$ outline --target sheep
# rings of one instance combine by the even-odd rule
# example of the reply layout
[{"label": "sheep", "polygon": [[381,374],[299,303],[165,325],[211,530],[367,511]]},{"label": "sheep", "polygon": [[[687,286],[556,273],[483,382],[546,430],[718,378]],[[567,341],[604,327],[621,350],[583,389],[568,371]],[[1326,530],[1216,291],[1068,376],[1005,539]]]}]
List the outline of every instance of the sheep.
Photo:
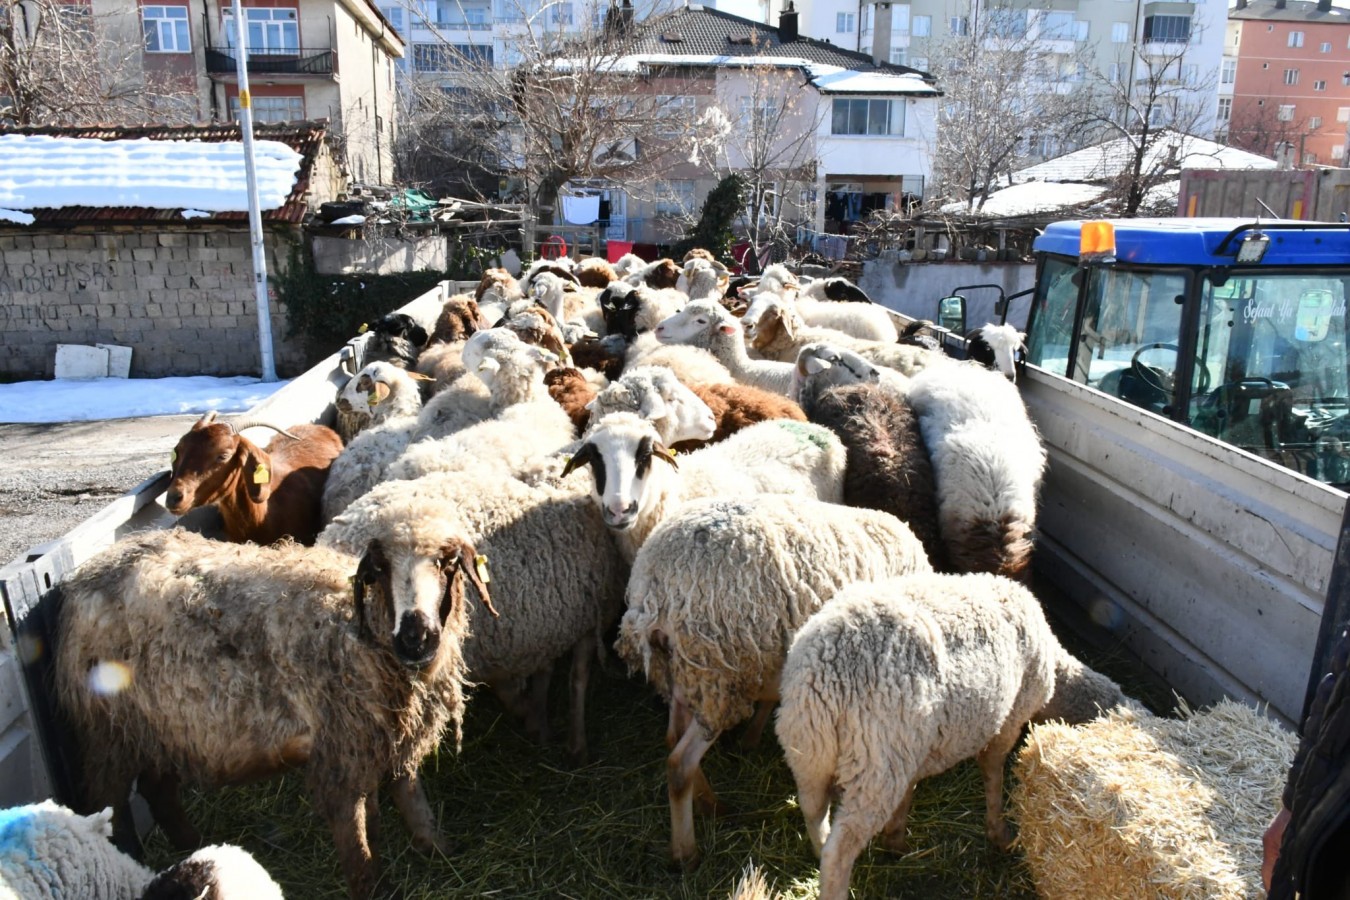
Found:
[{"label": "sheep", "polygon": [[[623,564],[586,492],[568,487],[531,487],[513,479],[470,478],[461,474],[439,473],[411,481],[390,482],[378,486],[341,516],[321,536],[321,544],[354,553],[371,544],[383,547],[393,573],[434,567],[444,542],[462,533],[472,540],[490,577],[501,618],[470,613],[470,637],[463,649],[471,678],[512,689],[522,676],[539,675],[544,681],[555,660],[571,650],[573,657],[572,714],[567,753],[575,762],[585,759],[584,697],[589,659],[602,633],[611,626],[621,610]],[[438,598],[422,596],[434,583],[401,578],[394,583],[393,594],[400,603],[435,602]],[[526,724],[543,738],[546,722],[537,704]]]},{"label": "sheep", "polygon": [[1012,325],[988,323],[967,333],[967,358],[999,372],[1011,381],[1016,382],[1016,370],[1015,365],[1017,352],[1024,349],[1025,334],[1019,331]]},{"label": "sheep", "polygon": [[391,312],[380,318],[369,330],[370,336],[367,341],[362,362],[366,364],[377,361],[388,361],[402,368],[408,368],[415,365],[419,354],[429,341],[428,332],[414,319],[405,313]]},{"label": "sheep", "polygon": [[[478,551],[462,532],[442,533],[429,561],[394,574],[387,553],[377,544],[362,546],[360,559],[320,547],[231,545],[175,528],[132,535],[86,562],[59,586],[58,641],[54,664],[55,697],[81,748],[85,801],[95,809],[124,800],[133,780],[176,847],[200,843],[176,795],[179,780],[207,787],[239,783],[302,767],[312,806],[331,828],[351,896],[371,896],[379,876],[379,858],[366,839],[378,815],[377,793],[382,781],[392,780],[396,802],[420,850],[445,847],[415,772],[449,728],[458,747],[463,706],[466,582],[488,609],[492,601],[474,566]],[[407,577],[426,589],[418,596],[395,595],[390,584]]]},{"label": "sheep", "polygon": [[606,260],[596,257],[590,257],[582,260],[577,266],[576,275],[579,282],[583,287],[603,288],[620,279],[615,270]]},{"label": "sheep", "polygon": [[610,285],[598,295],[607,334],[622,334],[628,343],[632,343],[639,335],[653,330],[665,318],[681,310],[689,300],[685,294],[673,289],[657,290],[620,281]]},{"label": "sheep", "polygon": [[573,366],[593,370],[604,375],[607,380],[615,380],[621,376],[625,363],[628,347],[626,339],[622,335],[608,334],[604,338],[586,337],[569,345],[568,350]]},{"label": "sheep", "polygon": [[866,383],[828,388],[808,398],[812,422],[826,426],[838,436],[846,448],[848,459],[844,481],[843,500],[846,505],[882,510],[904,521],[923,545],[931,565],[939,571],[946,570],[945,555],[939,529],[934,471],[914,412],[903,398],[897,397],[876,384]]},{"label": "sheep", "polygon": [[626,279],[631,274],[641,269],[646,266],[646,262],[635,254],[629,253],[624,254],[615,262],[613,267],[615,272],[621,280]]},{"label": "sheep", "polygon": [[590,412],[586,406],[596,397],[597,389],[579,369],[567,367],[557,367],[544,374],[544,382],[550,396],[567,414],[572,423],[575,434],[579,437],[584,433],[590,418]]},{"label": "sheep", "polygon": [[641,334],[630,346],[626,355],[625,368],[643,366],[664,366],[672,370],[684,383],[718,383],[727,384],[735,382],[730,371],[708,351],[697,347],[680,344],[664,344],[654,334]]},{"label": "sheep", "polygon": [[522,298],[524,294],[520,284],[505,268],[490,268],[485,271],[472,299],[479,305],[486,327],[495,326],[510,304]]},{"label": "sheep", "polygon": [[675,288],[683,269],[669,258],[663,258],[647,264],[625,276],[623,280],[635,286],[644,285],[653,288]]},{"label": "sheep", "polygon": [[886,513],[849,508],[796,496],[768,495],[735,500],[703,502],[681,510],[654,531],[633,563],[616,649],[632,670],[640,670],[670,704],[668,788],[672,822],[671,851],[675,861],[689,867],[698,861],[691,809],[696,791],[710,804],[716,801],[698,763],[718,734],[748,717],[756,701],[777,700],[779,674],[793,635],[840,587],[853,582],[931,571],[921,546],[903,523]]},{"label": "sheep", "polygon": [[799,291],[797,298],[808,298],[820,301],[873,303],[871,299],[865,292],[849,279],[837,276],[815,279]]},{"label": "sheep", "polygon": [[655,331],[656,340],[666,343],[682,343],[708,350],[731,374],[737,381],[785,396],[790,394],[793,382],[794,364],[781,362],[749,359],[740,322],[713,300],[693,301],[681,312],[664,320]]},{"label": "sheep", "polygon": [[941,351],[941,343],[937,337],[927,331],[934,327],[932,322],[925,320],[913,320],[902,328],[897,343],[923,347],[930,350]]},{"label": "sheep", "polygon": [[[491,417],[510,405],[545,396],[542,381],[543,367],[557,361],[552,353],[524,342],[510,328],[495,328],[479,332],[467,341],[461,355],[463,364],[469,373],[426,403],[412,434],[412,441],[442,438]],[[509,357],[512,361],[504,369],[501,363]]]},{"label": "sheep", "polygon": [[231,900],[235,898],[254,900],[283,900],[282,891],[268,873],[247,851],[233,845],[214,845],[195,852],[185,860],[158,874],[146,888],[139,900]]},{"label": "sheep", "polygon": [[804,421],[808,419],[798,404],[789,398],[754,387],[730,383],[723,383],[695,384],[689,388],[708,406],[714,417],[715,427],[712,436],[705,441],[693,439],[676,441],[670,444],[671,448],[682,453],[724,440],[731,435],[758,422],[778,419]]},{"label": "sheep", "polygon": [[433,343],[420,355],[414,371],[431,379],[427,398],[434,397],[466,373],[461,356],[465,340],[451,342]]},{"label": "sheep", "polygon": [[894,344],[898,338],[896,326],[889,312],[880,305],[844,304],[799,297],[795,297],[791,289],[773,291],[766,289],[762,280],[761,287],[755,293],[745,316],[748,322],[756,322],[763,307],[772,302],[792,307],[806,325],[835,330],[860,340],[868,340]]},{"label": "sheep", "polygon": [[69,897],[87,900],[132,900],[139,897],[155,874],[117,849],[111,841],[113,812],[110,808],[84,817],[50,800],[39,803],[0,810],[0,897],[16,900],[64,900]]},{"label": "sheep", "polygon": [[591,422],[598,423],[613,412],[635,412],[652,424],[663,444],[669,445],[679,441],[707,440],[715,434],[717,424],[712,411],[694,390],[686,386],[668,368],[643,366],[628,370],[620,379],[599,391],[588,407]]},{"label": "sheep", "polygon": [[949,362],[949,358],[940,352],[917,346],[858,339],[839,331],[806,325],[791,304],[771,295],[767,298],[758,298],[755,304],[761,308],[754,319],[749,311],[743,321],[752,347],[765,359],[795,362],[801,348],[808,344],[825,342],[849,349],[875,364],[892,368],[908,376],[924,368]]},{"label": "sheep", "polygon": [[365,421],[361,428],[379,424],[396,417],[417,415],[422,407],[422,397],[418,382],[431,381],[429,377],[405,370],[384,360],[367,365],[339,391],[335,406],[339,412],[362,417]]},{"label": "sheep", "polygon": [[720,299],[723,295],[729,279],[729,273],[726,267],[717,261],[701,257],[693,257],[686,260],[675,289],[681,292],[691,299]]},{"label": "sheep", "polygon": [[321,521],[326,524],[330,522],[353,502],[386,477],[386,470],[404,451],[410,444],[419,420],[415,416],[390,420],[380,425],[365,430],[355,438],[333,462],[323,491],[321,505]]},{"label": "sheep", "polygon": [[447,343],[465,340],[478,330],[489,327],[475,299],[466,294],[453,295],[445,302],[434,326],[431,338],[432,344],[443,342]]},{"label": "sheep", "polygon": [[809,420],[812,416],[812,405],[821,392],[830,387],[855,384],[878,384],[892,394],[903,397],[908,389],[908,379],[897,371],[888,367],[878,367],[851,350],[828,343],[813,343],[803,347],[799,352],[794,372],[794,379],[791,397],[800,403]]},{"label": "sheep", "polygon": [[[563,478],[582,466],[591,466],[594,498],[608,527],[615,530],[620,551],[630,563],[654,529],[684,504],[696,499],[770,493],[797,494],[830,502],[841,501],[846,453],[841,443],[826,429],[797,422],[771,421],[749,427],[721,443],[690,453],[677,464],[651,423],[632,413],[611,413],[595,425],[562,471]],[[663,460],[666,465],[655,466],[652,460]]]},{"label": "sheep", "polygon": [[991,572],[1017,578],[1029,578],[1036,519],[1036,498],[1046,462],[1045,450],[1014,385],[1002,376],[974,363],[954,363],[921,371],[909,380],[906,396],[916,414],[935,472],[940,530],[949,565],[957,572]]},{"label": "sheep", "polygon": [[569,284],[551,271],[540,271],[530,282],[528,296],[536,303],[548,311],[557,323],[583,322],[592,332],[603,333],[605,329],[605,321],[600,307],[590,295],[568,290]]},{"label": "sheep", "polygon": [[[1058,661],[1067,656],[1050,629],[1035,597],[1020,585],[995,575],[915,575],[846,586],[808,620],[794,638],[783,666],[776,731],[797,784],[799,800],[812,846],[820,858],[820,900],[846,900],[852,865],[869,840],[880,832],[887,847],[903,851],[906,846],[906,820],[916,782],[972,757],[978,761],[985,787],[987,837],[998,848],[1008,850],[1011,836],[1001,808],[1005,758],[1025,726],[1055,695],[1075,685],[1057,684]],[[1121,701],[1119,687],[1107,682],[1096,698],[1104,708]],[[832,790],[838,798],[834,823],[827,820]]]},{"label": "sheep", "polygon": [[214,411],[203,416],[178,442],[172,454],[171,480],[165,495],[165,506],[177,517],[198,506],[214,505],[220,513],[228,541],[269,544],[288,536],[301,543],[312,543],[320,527],[321,499],[330,464],[343,450],[341,439],[333,430],[321,425],[300,425],[280,434],[263,450],[240,433],[263,422],[215,423]]}]

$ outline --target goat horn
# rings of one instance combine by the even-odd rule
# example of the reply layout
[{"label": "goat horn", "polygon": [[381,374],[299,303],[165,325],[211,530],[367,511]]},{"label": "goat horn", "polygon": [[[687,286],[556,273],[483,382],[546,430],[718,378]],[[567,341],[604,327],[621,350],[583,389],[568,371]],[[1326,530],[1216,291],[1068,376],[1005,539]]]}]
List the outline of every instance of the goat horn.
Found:
[{"label": "goat horn", "polygon": [[247,419],[229,423],[232,429],[237,434],[249,428],[256,427],[266,427],[294,440],[300,440],[301,438],[276,425],[260,420]]}]

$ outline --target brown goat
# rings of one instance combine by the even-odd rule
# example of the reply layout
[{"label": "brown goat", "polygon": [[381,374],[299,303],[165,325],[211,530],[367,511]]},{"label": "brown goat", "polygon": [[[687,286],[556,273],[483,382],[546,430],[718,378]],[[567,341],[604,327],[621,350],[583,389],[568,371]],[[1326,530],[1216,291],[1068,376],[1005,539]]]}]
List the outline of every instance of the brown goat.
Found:
[{"label": "brown goat", "polygon": [[723,440],[732,434],[754,423],[771,419],[808,420],[798,403],[783,396],[756,387],[731,383],[701,383],[688,386],[711,409],[717,422],[716,432],[708,441],[690,440],[677,442],[673,446],[677,451],[686,452]]},{"label": "brown goat", "polygon": [[590,415],[586,405],[596,398],[597,391],[578,369],[569,367],[557,367],[545,374],[544,381],[550,395],[569,415],[578,438],[584,434]]},{"label": "brown goat", "polygon": [[321,526],[320,502],[330,463],[344,449],[340,438],[332,429],[319,425],[301,425],[278,435],[265,450],[243,437],[233,425],[214,422],[215,412],[204,415],[179,441],[172,456],[172,479],[165,498],[168,511],[179,516],[198,506],[215,505],[222,516],[228,541],[271,544],[286,536],[305,544],[312,544]]},{"label": "brown goat", "polygon": [[433,329],[432,342],[452,342],[466,339],[478,330],[487,327],[475,299],[466,295],[454,295],[445,302]]}]

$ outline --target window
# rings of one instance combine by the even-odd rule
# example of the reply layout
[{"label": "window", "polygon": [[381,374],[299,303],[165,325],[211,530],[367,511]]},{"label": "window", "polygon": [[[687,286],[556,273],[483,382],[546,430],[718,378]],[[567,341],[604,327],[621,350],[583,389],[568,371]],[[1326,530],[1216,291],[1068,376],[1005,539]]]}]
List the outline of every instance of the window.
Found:
[{"label": "window", "polygon": [[1329,53],[1331,50],[1331,42],[1322,42],[1319,48],[1319,52],[1324,53]]},{"label": "window", "polygon": [[1326,82],[1323,80],[1316,80],[1313,84],[1314,91],[1325,91],[1326,87]]},{"label": "window", "polygon": [[961,36],[967,36],[969,32],[969,19],[964,16],[955,16],[950,18],[949,23],[949,30],[952,35]]},{"label": "window", "polygon": [[567,25],[573,24],[573,5],[569,2],[563,2],[553,6],[550,11],[550,16],[551,20],[554,24]]},{"label": "window", "polygon": [[1112,26],[1112,36],[1111,38],[1113,43],[1128,43],[1130,40],[1130,24],[1125,22],[1115,22]]},{"label": "window", "polygon": [[186,6],[142,6],[142,12],[146,52],[165,53],[186,53],[191,51],[191,46],[188,27],[188,11]]},{"label": "window", "polygon": [[1339,160],[1344,158],[1345,152],[1345,146],[1342,144],[1332,146],[1331,153],[1332,159]]},{"label": "window", "polygon": [[1199,77],[1199,66],[1195,64],[1188,64],[1183,67],[1182,79],[1185,84],[1190,85],[1194,85],[1198,83]]},{"label": "window", "polygon": [[913,18],[913,24],[912,35],[916,37],[923,37],[930,36],[931,32],[931,16],[925,15],[915,15]]},{"label": "window", "polygon": [[[254,95],[251,102],[254,123],[273,123],[304,120],[304,96],[261,97]],[[238,119],[240,112],[240,106],[238,96],[229,98],[230,113],[233,118]]]},{"label": "window", "polygon": [[929,71],[929,58],[925,56],[919,56],[917,57],[913,57],[910,63],[911,67],[921,71]]},{"label": "window", "polygon": [[855,17],[854,13],[845,13],[841,12],[836,14],[836,33],[851,33],[854,31]]},{"label": "window", "polygon": [[1068,12],[1043,12],[1040,17],[1039,37],[1046,40],[1074,40],[1074,21],[1073,14]]},{"label": "window", "polygon": [[1287,85],[1297,85],[1299,81],[1299,69],[1284,69],[1284,83]]},{"label": "window", "polygon": [[1144,18],[1144,38],[1145,42],[1184,43],[1189,39],[1191,27],[1191,20],[1189,16],[1173,15],[1155,15]]},{"label": "window", "polygon": [[437,43],[414,43],[413,48],[413,66],[415,72],[450,72],[474,63],[490,66],[493,62],[493,45],[453,44]]},{"label": "window", "polygon": [[1294,117],[1295,105],[1291,104],[1281,104],[1278,109],[1277,118],[1279,121],[1286,122],[1292,121]]},{"label": "window", "polygon": [[1120,83],[1123,79],[1123,74],[1124,68],[1122,63],[1110,63],[1108,74],[1108,80],[1112,83]]},{"label": "window", "polygon": [[1225,123],[1231,120],[1231,114],[1233,102],[1232,98],[1225,97],[1218,100],[1218,122]]},{"label": "window", "polygon": [[380,11],[395,29],[400,32],[404,32],[404,11],[402,7],[392,6],[381,6]]},{"label": "window", "polygon": [[894,4],[892,7],[892,32],[893,36],[906,36],[910,34],[910,7],[906,4]]},{"label": "window", "polygon": [[1310,130],[1315,131],[1321,128],[1323,123],[1323,120],[1321,116],[1313,116],[1309,118],[1308,126]]},{"label": "window", "polygon": [[[298,32],[297,10],[293,8],[244,8],[248,52],[252,54],[277,55],[298,55],[300,48]],[[235,29],[232,9],[225,9],[224,14],[224,27],[228,46],[235,46]]]},{"label": "window", "polygon": [[889,60],[891,64],[903,66],[907,65],[906,59],[907,57],[907,48],[892,48],[890,52],[890,56]]},{"label": "window", "polygon": [[656,132],[665,138],[683,134],[687,126],[694,121],[696,110],[696,101],[694,96],[672,95],[657,95],[655,112],[658,120]]},{"label": "window", "polygon": [[1055,135],[1035,134],[1027,137],[1027,152],[1030,156],[1043,159],[1049,159],[1059,155],[1059,140]]},{"label": "window", "polygon": [[1008,38],[1020,38],[1026,35],[1028,26],[1026,10],[993,9],[988,11],[988,24],[989,32],[993,37]]},{"label": "window", "polygon": [[1288,38],[1288,47],[1295,48],[1300,48],[1304,46],[1304,32],[1300,31],[1290,31]]},{"label": "window", "polygon": [[1313,152],[1304,152],[1302,161],[1304,165],[1315,165],[1317,161],[1317,155]]},{"label": "window", "polygon": [[[745,128],[763,132],[774,127],[779,121],[780,106],[778,97],[760,97],[756,103],[756,98],[745,96],[739,98],[739,104],[740,124]],[[693,101],[693,97],[683,98]]]},{"label": "window", "polygon": [[1236,59],[1224,59],[1222,63],[1220,83],[1225,84],[1234,84],[1235,80],[1237,63]]},{"label": "window", "polygon": [[878,99],[840,99],[833,99],[832,116],[832,135],[901,136],[904,132],[904,102]]},{"label": "window", "polygon": [[658,187],[655,205],[655,211],[657,215],[682,215],[692,213],[695,203],[695,185],[693,180],[671,180]]}]

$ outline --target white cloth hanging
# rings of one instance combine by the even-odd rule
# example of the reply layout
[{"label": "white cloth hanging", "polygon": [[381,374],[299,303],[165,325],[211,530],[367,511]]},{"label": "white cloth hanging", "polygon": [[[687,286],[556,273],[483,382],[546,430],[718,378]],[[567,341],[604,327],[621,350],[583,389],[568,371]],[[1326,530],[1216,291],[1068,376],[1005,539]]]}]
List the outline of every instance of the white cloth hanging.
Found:
[{"label": "white cloth hanging", "polygon": [[563,221],[569,224],[582,225],[589,225],[594,223],[599,219],[600,201],[600,196],[565,196],[561,198],[563,210]]}]

